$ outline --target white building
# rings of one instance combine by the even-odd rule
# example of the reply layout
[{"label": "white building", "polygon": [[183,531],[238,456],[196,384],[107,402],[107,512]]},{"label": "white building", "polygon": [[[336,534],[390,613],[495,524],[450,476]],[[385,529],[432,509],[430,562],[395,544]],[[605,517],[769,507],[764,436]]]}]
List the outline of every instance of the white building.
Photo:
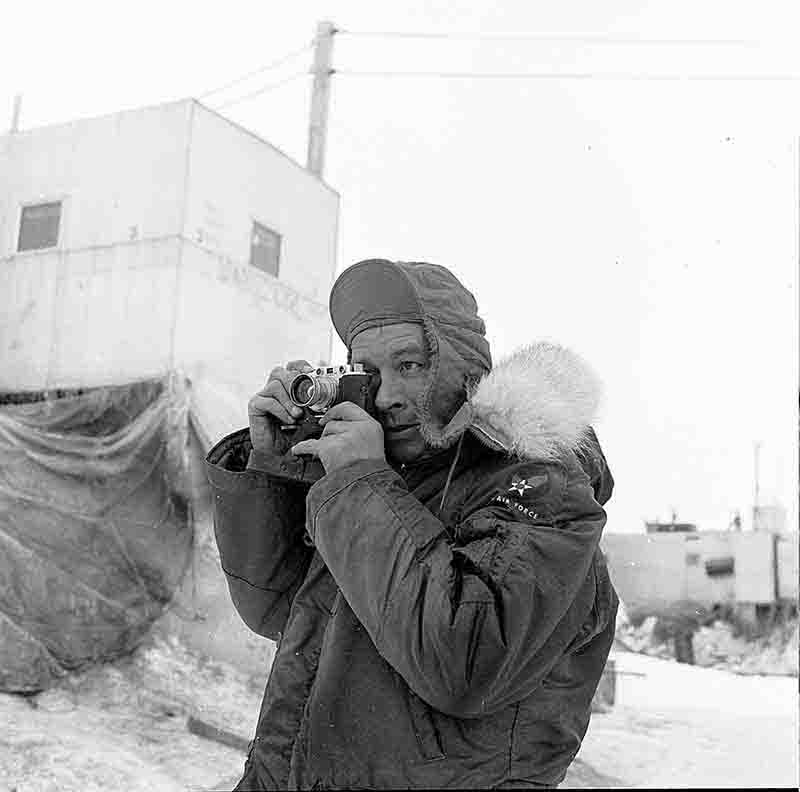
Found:
[{"label": "white building", "polygon": [[334,190],[268,143],[191,99],[0,136],[0,392],[36,391],[119,384],[178,371],[190,381],[196,408],[212,436],[246,422],[246,398],[262,385],[273,366],[296,357],[316,363],[329,358],[331,337],[326,301],[335,270],[339,197]]}]

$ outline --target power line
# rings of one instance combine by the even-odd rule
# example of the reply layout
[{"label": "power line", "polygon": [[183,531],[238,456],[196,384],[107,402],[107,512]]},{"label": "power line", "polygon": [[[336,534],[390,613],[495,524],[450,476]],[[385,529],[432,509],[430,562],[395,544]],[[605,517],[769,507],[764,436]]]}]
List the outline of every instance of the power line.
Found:
[{"label": "power line", "polygon": [[365,31],[356,31],[337,29],[336,33],[348,36],[417,39],[482,40],[519,40],[545,42],[575,41],[585,43],[651,45],[693,45],[752,46],[761,43],[754,40],[741,39],[659,38],[646,38],[625,34],[588,33],[581,32],[527,33],[475,33],[429,32]]},{"label": "power line", "polygon": [[248,79],[254,76],[273,69],[277,68],[292,59],[310,50],[316,42],[313,40],[301,48],[293,51],[266,65],[234,79],[227,83],[218,87],[200,94],[198,98],[202,99],[219,92],[223,91]]},{"label": "power line", "polygon": [[238,98],[229,101],[219,105],[213,109],[220,110],[245,101],[249,100],[294,81],[304,76],[309,76],[309,71],[301,71],[293,74],[281,80],[266,85],[256,90]]},{"label": "power line", "polygon": [[780,74],[648,74],[625,72],[609,72],[605,73],[591,72],[463,72],[413,71],[355,71],[338,69],[333,72],[341,76],[378,77],[407,77],[475,79],[589,80],[671,81],[800,81],[800,75]]}]

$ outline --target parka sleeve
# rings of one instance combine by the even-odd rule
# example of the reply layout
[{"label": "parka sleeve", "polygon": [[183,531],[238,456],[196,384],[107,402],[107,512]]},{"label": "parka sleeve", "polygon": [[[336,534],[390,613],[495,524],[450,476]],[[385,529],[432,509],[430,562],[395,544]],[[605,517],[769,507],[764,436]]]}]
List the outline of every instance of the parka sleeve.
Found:
[{"label": "parka sleeve", "polygon": [[245,429],[226,437],[213,448],[206,458],[206,470],[213,498],[214,529],[222,566],[234,606],[246,625],[256,633],[275,640],[284,629],[292,600],[307,572],[313,550],[304,540],[304,516],[305,490],[294,484],[278,480],[257,469],[249,443],[249,432]]},{"label": "parka sleeve", "polygon": [[[362,461],[328,475],[313,486],[307,499],[307,529],[343,594],[380,653],[418,695],[436,709],[457,717],[473,717],[495,711],[530,694],[564,653],[581,640],[595,607],[597,576],[593,564],[606,514],[595,499],[587,476],[573,456],[572,464],[529,462],[512,463],[478,488],[455,531],[455,542],[439,519],[409,492],[402,478],[382,462]],[[508,492],[515,484],[523,492]]]}]

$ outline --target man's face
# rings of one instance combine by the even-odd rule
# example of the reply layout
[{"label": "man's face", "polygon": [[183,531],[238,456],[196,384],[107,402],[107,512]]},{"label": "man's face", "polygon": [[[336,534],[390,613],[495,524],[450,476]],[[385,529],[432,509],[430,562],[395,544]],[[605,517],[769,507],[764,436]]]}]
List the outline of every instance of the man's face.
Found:
[{"label": "man's face", "polygon": [[[352,363],[362,363],[366,371],[379,376],[379,385],[375,399],[377,417],[384,429],[386,455],[391,461],[402,463],[413,462],[431,453],[420,432],[420,403],[430,378],[430,364],[421,324],[400,323],[365,330],[358,334],[351,345]],[[452,410],[452,400],[444,400],[450,402],[443,409]]]}]

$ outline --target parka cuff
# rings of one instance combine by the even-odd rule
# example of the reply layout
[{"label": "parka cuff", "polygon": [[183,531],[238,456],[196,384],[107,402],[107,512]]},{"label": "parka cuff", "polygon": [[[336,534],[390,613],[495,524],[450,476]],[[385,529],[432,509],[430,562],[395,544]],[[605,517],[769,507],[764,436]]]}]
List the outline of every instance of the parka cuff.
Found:
[{"label": "parka cuff", "polygon": [[270,466],[267,461],[267,456],[255,450],[251,450],[247,462],[247,470],[262,472],[265,476],[270,468]]},{"label": "parka cuff", "polygon": [[265,474],[247,468],[247,462],[251,449],[249,429],[244,428],[226,436],[211,449],[205,459],[206,474],[212,488],[233,494],[247,492],[257,488],[271,486]]},{"label": "parka cuff", "polygon": [[[391,510],[401,523],[417,547],[423,548],[443,532],[443,525],[437,520],[430,520],[431,515],[409,491],[403,478],[383,460],[361,460],[324,476],[314,484],[308,492],[306,503],[306,530],[314,541],[318,514],[330,501],[340,496],[347,497],[347,492],[360,486],[367,486],[380,492],[386,498]],[[420,508],[425,515],[429,519],[420,519]]]}]

